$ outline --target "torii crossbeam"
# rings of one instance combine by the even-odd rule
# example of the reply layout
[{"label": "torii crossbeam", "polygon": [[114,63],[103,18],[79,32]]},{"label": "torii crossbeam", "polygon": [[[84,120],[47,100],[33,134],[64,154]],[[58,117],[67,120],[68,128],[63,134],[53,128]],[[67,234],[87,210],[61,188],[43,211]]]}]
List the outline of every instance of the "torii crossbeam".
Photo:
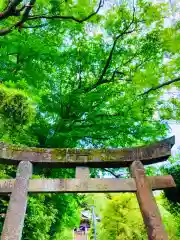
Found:
[{"label": "torii crossbeam", "polygon": [[[174,144],[174,137],[172,137],[151,145],[133,148],[119,149],[53,149],[31,148],[27,148],[0,143],[0,163],[13,164],[18,165],[16,179],[0,179],[0,194],[11,194],[8,209],[6,215],[1,238],[3,240],[20,240],[21,238],[27,202],[27,196],[28,192],[38,193],[49,192],[69,193],[110,192],[135,192],[139,203],[140,208],[148,234],[148,239],[155,240],[166,240],[168,237],[164,229],[159,211],[151,190],[158,190],[175,187],[175,184],[172,176],[162,176],[146,177],[143,164],[151,164],[167,160],[171,153],[171,149]],[[32,165],[38,165],[50,168],[58,167],[65,168],[76,168],[76,178],[72,179],[30,179],[32,175]],[[100,168],[129,167],[132,178],[124,179],[109,179],[89,178],[89,167]]]}]

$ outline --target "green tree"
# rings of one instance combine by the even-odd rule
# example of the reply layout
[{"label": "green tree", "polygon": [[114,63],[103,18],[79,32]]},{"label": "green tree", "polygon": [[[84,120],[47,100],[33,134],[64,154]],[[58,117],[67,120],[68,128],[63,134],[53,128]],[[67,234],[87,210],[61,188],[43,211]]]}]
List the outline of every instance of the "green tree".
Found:
[{"label": "green tree", "polygon": [[[156,109],[162,119],[172,118],[179,119],[179,100],[174,98],[167,101],[159,99],[161,95],[172,86],[179,87],[180,79],[177,70],[179,66],[178,45],[179,38],[178,23],[170,27],[164,27],[164,19],[168,14],[166,5],[154,5],[145,1],[138,1],[134,7],[125,2],[114,6],[101,7],[102,2],[92,1],[66,1],[61,4],[57,1],[46,1],[30,1],[20,12],[20,16],[16,16],[17,10],[23,7],[23,1],[10,1],[9,6],[5,0],[0,5],[2,12],[0,16],[1,31],[0,46],[0,83],[2,87],[0,92],[6,91],[6,99],[11,99],[7,106],[11,110],[9,114],[3,110],[4,103],[0,105],[0,121],[1,141],[29,146],[48,147],[118,147],[138,145],[151,142],[165,136],[169,127],[153,117]],[[64,229],[65,219],[69,219],[69,228],[76,224],[72,220],[77,213],[80,196],[72,195],[44,195],[30,198],[24,234],[24,239],[43,239],[54,238]],[[74,172],[70,170],[35,169],[35,173],[43,177],[73,177]],[[1,171],[1,176],[14,176],[14,168],[5,167]],[[9,115],[13,124],[18,121],[15,128],[7,120]],[[15,103],[13,95],[22,96]],[[164,61],[165,54],[169,56],[170,61]],[[21,116],[26,116],[27,121],[22,121]],[[7,199],[4,200],[3,207],[7,204]],[[48,207],[53,210],[48,215]],[[9,9],[12,3],[17,4]],[[38,220],[38,215],[43,217]],[[36,223],[40,221],[41,225]],[[63,203],[67,204],[62,207]]]},{"label": "green tree", "polygon": [[180,203],[180,167],[178,163],[179,163],[179,159],[180,155],[178,153],[176,156],[171,158],[171,160],[170,164],[166,165],[163,165],[160,169],[162,173],[168,175],[166,174],[172,175],[173,178],[176,184],[176,188],[174,189],[166,189],[165,191],[165,195],[172,204],[177,205],[175,204]]},{"label": "green tree", "polygon": [[[0,20],[7,26],[0,29],[0,36],[3,36],[11,32],[15,29],[19,29],[17,30],[20,31],[25,28],[39,28],[43,27],[47,25],[47,23],[41,20],[56,20],[63,21],[61,20],[69,21],[73,21],[78,23],[82,23],[88,20],[97,14],[104,4],[104,0],[95,1],[97,0],[90,1],[86,0],[82,1],[82,0],[75,1],[69,0],[62,1],[50,0],[29,0],[25,2],[21,0],[3,0],[0,4]],[[31,23],[35,24],[32,27]],[[93,9],[96,7],[96,10]]]},{"label": "green tree", "polygon": [[[98,14],[81,24],[74,22],[50,21],[46,27],[39,29],[27,29],[22,33],[14,32],[5,36],[0,39],[1,49],[1,82],[9,87],[19,88],[25,91],[32,100],[36,109],[36,116],[27,134],[32,140],[31,146],[54,147],[74,147],[79,145],[108,146],[130,146],[150,142],[166,134],[167,126],[154,118],[154,113],[157,109],[161,117],[166,118],[178,117],[178,112],[174,108],[178,106],[178,100],[168,101],[160,101],[160,97],[165,90],[172,85],[178,87],[179,79],[177,71],[179,59],[177,55],[178,47],[174,48],[178,40],[179,34],[176,26],[169,28],[164,28],[164,18],[167,13],[164,5],[153,5],[141,1],[132,9],[126,4],[106,9],[106,14]],[[168,64],[163,62],[164,54],[170,54],[171,60]],[[26,132],[22,131],[23,137],[18,133],[21,142]],[[10,138],[15,137],[11,132]]]},{"label": "green tree", "polygon": [[147,239],[146,230],[145,230],[143,222],[142,217],[139,210],[138,209],[138,204],[135,198],[128,194],[122,194],[124,195],[114,196],[108,202],[102,213],[102,219],[101,226],[102,230],[99,235],[99,239],[108,239],[113,240],[128,239],[132,240],[137,239]]},{"label": "green tree", "polygon": [[169,189],[165,189],[163,194],[164,200],[163,198],[165,208],[172,214],[178,226],[178,233],[180,238],[180,197],[180,167],[178,163],[179,163],[179,154],[175,155],[177,156],[171,158],[170,164],[162,166],[161,169],[160,169],[163,174],[167,174],[172,175],[176,184],[176,188]]},{"label": "green tree", "polygon": [[[105,205],[103,209],[100,213],[101,221],[98,225],[97,229],[98,229],[98,240],[104,239],[102,240],[110,239],[114,240],[127,239],[133,240],[136,239],[140,240],[147,239],[147,235],[139,208],[136,198],[134,194],[130,194],[122,194],[118,195],[112,194],[108,201],[105,196],[101,198],[101,202],[105,201]],[[164,201],[162,197],[158,197],[157,200],[158,204],[166,230],[168,233],[168,239],[173,239],[171,240],[179,239],[178,227],[179,227],[175,217],[169,211],[164,208]]]}]

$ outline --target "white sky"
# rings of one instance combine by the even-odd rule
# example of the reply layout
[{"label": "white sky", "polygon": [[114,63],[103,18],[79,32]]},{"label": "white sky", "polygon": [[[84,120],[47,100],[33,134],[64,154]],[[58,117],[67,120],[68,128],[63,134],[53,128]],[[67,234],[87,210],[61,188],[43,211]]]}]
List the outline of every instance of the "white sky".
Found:
[{"label": "white sky", "polygon": [[171,120],[169,124],[170,126],[172,131],[172,135],[175,135],[175,144],[172,150],[173,155],[179,152],[180,154],[180,122],[178,123],[172,121]]},{"label": "white sky", "polygon": [[[165,25],[168,25],[166,26],[173,24],[174,20],[180,19],[180,10],[179,12],[180,6],[180,0],[151,0],[152,2],[157,3],[169,3],[169,5],[171,12],[172,15],[166,19],[166,21]],[[175,144],[172,150],[173,155],[174,155],[179,152],[180,154],[180,120],[179,122],[171,121],[167,121],[171,129],[171,135],[175,135]],[[176,88],[172,88],[171,90],[166,92],[163,96],[163,98],[167,99],[173,95],[177,96],[175,97],[180,97],[180,93]],[[105,3],[106,3],[104,9],[105,9],[115,4],[119,5],[122,1],[123,0],[106,0]],[[134,2],[135,4],[136,0],[129,0],[130,3]]]}]

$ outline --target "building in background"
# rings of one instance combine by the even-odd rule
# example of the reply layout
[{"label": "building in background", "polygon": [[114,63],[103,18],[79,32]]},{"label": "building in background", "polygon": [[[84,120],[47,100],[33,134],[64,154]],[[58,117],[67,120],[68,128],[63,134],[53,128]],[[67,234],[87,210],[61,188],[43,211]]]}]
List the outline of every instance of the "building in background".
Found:
[{"label": "building in background", "polygon": [[[79,228],[73,230],[73,240],[89,240],[88,235],[91,225],[92,219],[93,221],[92,217],[93,219],[92,212],[89,210],[83,210],[81,213],[81,217],[80,224]],[[100,221],[100,218],[96,216],[95,217],[95,221]]]}]

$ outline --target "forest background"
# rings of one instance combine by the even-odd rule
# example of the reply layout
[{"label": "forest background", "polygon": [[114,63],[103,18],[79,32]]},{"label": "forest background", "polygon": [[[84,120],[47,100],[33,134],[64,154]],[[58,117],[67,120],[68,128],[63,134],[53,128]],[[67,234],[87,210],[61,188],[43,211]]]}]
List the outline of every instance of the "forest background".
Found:
[{"label": "forest background", "polygon": [[[171,9],[168,4],[141,0],[137,1],[79,0],[9,0],[2,0],[0,4],[0,141],[23,146],[59,148],[110,148],[138,146],[160,140],[171,134],[168,121],[180,121],[180,100],[178,94],[167,94],[175,91],[179,94],[180,82],[180,30],[180,23],[178,18],[170,20],[173,12],[178,12],[178,5],[174,4]],[[23,234],[24,240],[72,239],[72,229],[79,225],[81,209],[94,204],[96,212],[100,215],[102,220],[98,227],[98,239],[147,239],[146,234],[138,208],[136,200],[133,195],[125,194],[116,195],[112,194],[96,195],[62,194],[45,194],[35,195],[31,194],[28,201],[28,205]],[[147,175],[153,175],[172,174],[177,184],[177,189],[158,194],[157,199],[166,229],[169,235],[169,239],[180,239],[180,217],[179,204],[180,168],[178,164],[179,158],[178,153],[163,164],[147,167]],[[70,178],[74,176],[74,169],[45,169],[35,168],[33,178]],[[129,176],[128,169],[114,169],[91,169],[91,177],[100,177],[110,175],[117,178]],[[16,168],[9,165],[1,165],[0,178],[8,178],[15,177]],[[4,196],[0,201],[0,227],[2,228],[9,198]]]}]

